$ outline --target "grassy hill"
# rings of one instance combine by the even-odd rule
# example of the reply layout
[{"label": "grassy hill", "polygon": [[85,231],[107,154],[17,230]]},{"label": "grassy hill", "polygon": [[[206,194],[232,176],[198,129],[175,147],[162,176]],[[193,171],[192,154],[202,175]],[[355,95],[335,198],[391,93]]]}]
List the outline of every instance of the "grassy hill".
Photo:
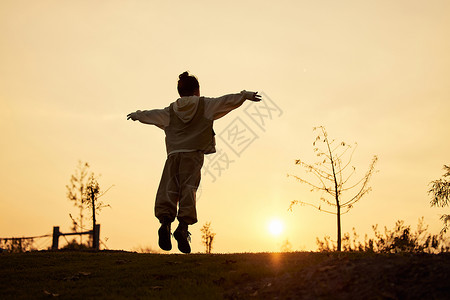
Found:
[{"label": "grassy hill", "polygon": [[333,299],[447,299],[450,294],[450,257],[449,253],[436,255],[424,254],[391,254],[387,255],[362,253],[310,253],[304,252],[286,253],[204,254],[178,255],[144,254],[115,251],[101,251],[99,252],[36,252],[17,254],[0,253],[0,299],[46,299],[50,298],[71,299]]}]

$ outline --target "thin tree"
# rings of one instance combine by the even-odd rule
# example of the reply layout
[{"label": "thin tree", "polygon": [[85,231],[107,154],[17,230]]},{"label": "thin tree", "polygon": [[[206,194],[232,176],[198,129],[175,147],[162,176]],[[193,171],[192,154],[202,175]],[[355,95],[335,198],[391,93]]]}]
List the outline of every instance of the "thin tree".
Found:
[{"label": "thin tree", "polygon": [[99,233],[96,230],[96,215],[100,212],[102,208],[111,206],[109,204],[105,204],[98,199],[103,196],[111,187],[105,191],[101,192],[100,186],[93,172],[91,174],[86,185],[85,193],[83,198],[87,207],[91,209],[92,213],[92,231],[93,235],[92,236],[92,248],[98,248],[94,243],[100,238],[95,235]]},{"label": "thin tree", "polygon": [[[431,206],[444,207],[449,205],[450,187],[450,167],[444,164],[444,169],[445,173],[441,179],[435,180],[430,183],[431,187],[428,192],[428,193],[432,195],[432,198],[430,202]],[[450,224],[450,215],[444,214],[439,218],[443,221],[444,225],[443,229],[441,230],[441,234],[446,233]]]},{"label": "thin tree", "polygon": [[281,252],[290,252],[294,251],[292,249],[292,245],[287,238],[282,244],[280,250],[281,248]]},{"label": "thin tree", "polygon": [[[332,214],[337,216],[337,251],[341,251],[341,215],[348,213],[355,203],[372,189],[367,185],[375,170],[374,168],[378,158],[374,156],[367,172],[361,179],[355,182],[352,178],[356,171],[355,167],[350,165],[357,144],[355,143],[353,147],[345,142],[338,143],[334,140],[329,139],[325,127],[322,126],[312,129],[320,132],[313,143],[313,150],[320,161],[313,164],[309,164],[297,159],[294,164],[301,166],[313,177],[311,181],[295,175],[287,175],[293,177],[301,183],[310,186],[312,191],[318,191],[322,193],[319,199],[319,204],[314,204],[298,200],[293,200],[289,207],[290,212],[295,204],[312,206],[322,212]],[[325,204],[330,209],[323,209],[321,204]],[[345,197],[343,194],[347,195],[352,190],[352,195]]]},{"label": "thin tree", "polygon": [[205,252],[208,254],[210,254],[212,250],[212,247],[215,235],[217,234],[215,233],[213,233],[211,229],[211,222],[206,222],[201,229],[202,235],[202,242],[205,247]]},{"label": "thin tree", "polygon": [[[73,224],[72,228],[73,232],[81,232],[85,229],[83,225],[84,218],[84,211],[86,207],[86,202],[84,198],[86,189],[89,170],[90,165],[86,162],[78,161],[78,164],[73,175],[71,175],[70,182],[66,187],[67,191],[67,198],[71,201],[73,201],[74,206],[79,209],[79,214],[77,217],[73,217],[72,214],[69,214]],[[80,235],[80,246],[82,243],[82,235]]]}]

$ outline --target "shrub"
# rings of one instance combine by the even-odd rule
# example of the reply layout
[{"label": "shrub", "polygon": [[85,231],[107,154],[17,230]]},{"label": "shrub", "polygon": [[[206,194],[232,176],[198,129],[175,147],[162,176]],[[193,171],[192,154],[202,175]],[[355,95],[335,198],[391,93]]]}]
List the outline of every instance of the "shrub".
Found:
[{"label": "shrub", "polygon": [[[372,226],[375,238],[368,238],[366,233],[364,241],[361,243],[354,227],[352,236],[348,233],[344,233],[342,240],[342,247],[343,251],[352,252],[352,251],[386,253],[400,253],[404,252],[411,253],[436,253],[449,252],[450,248],[449,242],[442,233],[435,235],[427,233],[428,227],[423,223],[423,216],[419,221],[416,231],[412,231],[410,225],[405,225],[403,220],[398,220],[395,224],[394,228],[390,230],[385,226],[384,232],[380,232],[377,225]],[[323,240],[317,239],[318,252],[328,252],[337,250],[336,243],[332,241],[329,236],[325,236]]]}]

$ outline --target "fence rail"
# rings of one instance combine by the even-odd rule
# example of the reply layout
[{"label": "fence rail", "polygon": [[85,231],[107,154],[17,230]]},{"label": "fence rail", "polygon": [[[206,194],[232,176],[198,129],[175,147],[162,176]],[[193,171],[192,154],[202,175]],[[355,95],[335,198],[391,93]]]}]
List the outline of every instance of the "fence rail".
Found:
[{"label": "fence rail", "polygon": [[[99,250],[100,242],[100,224],[96,224],[93,230],[86,231],[82,232],[62,233],[59,226],[53,226],[53,234],[40,235],[38,236],[22,237],[0,238],[0,242],[4,242],[6,246],[10,241],[10,246],[7,247],[13,252],[22,252],[28,247],[32,244],[35,239],[50,237],[52,237],[52,243],[51,250],[58,250],[59,246],[59,237],[63,236],[80,235],[92,235],[93,244],[92,247],[95,250]],[[7,249],[1,249],[0,247],[0,252]]]},{"label": "fence rail", "polygon": [[53,229],[53,235],[52,250],[57,250],[59,246],[59,238],[60,236],[81,235],[88,234],[93,236],[93,245],[92,249],[99,250],[100,230],[100,224],[96,224],[93,230],[83,232],[63,233],[60,232],[60,227],[58,226],[54,226]]}]

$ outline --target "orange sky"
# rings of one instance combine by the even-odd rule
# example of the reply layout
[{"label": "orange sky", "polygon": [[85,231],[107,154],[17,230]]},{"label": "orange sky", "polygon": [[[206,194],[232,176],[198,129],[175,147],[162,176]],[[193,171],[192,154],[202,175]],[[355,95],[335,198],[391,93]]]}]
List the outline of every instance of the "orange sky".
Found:
[{"label": "orange sky", "polygon": [[[343,232],[355,227],[360,234],[370,233],[372,224],[391,227],[399,218],[414,226],[422,215],[433,233],[440,229],[439,215],[449,210],[429,208],[428,182],[441,177],[450,149],[448,138],[450,100],[450,3],[446,1],[224,1],[15,1],[0,1],[0,191],[0,237],[49,234],[55,224],[68,232],[70,225],[69,213],[76,212],[67,198],[65,187],[79,160],[88,161],[103,187],[115,186],[102,198],[113,207],[104,210],[97,219],[102,225],[101,236],[110,248],[128,250],[140,246],[157,247],[156,232],[159,224],[153,215],[153,203],[165,158],[164,135],[159,128],[125,120],[127,114],[138,109],[162,108],[177,99],[176,80],[181,71],[189,70],[199,78],[202,95],[214,97],[247,89],[264,92],[278,109],[262,128],[249,119],[244,106],[215,122],[215,132],[224,132],[238,117],[259,137],[238,155],[219,139],[218,144],[234,161],[216,180],[204,175],[198,202],[199,223],[191,227],[193,252],[203,251],[200,239],[200,227],[209,220],[217,235],[213,251],[278,251],[283,241],[288,238],[294,250],[316,249],[315,237],[335,236],[335,218],[306,207],[296,207],[292,213],[287,211],[291,199],[315,200],[318,196],[285,175],[303,173],[293,162],[298,158],[313,162],[313,126],[324,125],[332,137],[349,143],[359,142],[353,162],[362,176],[374,154],[379,156],[378,171],[371,182],[373,190],[343,218]],[[273,237],[266,228],[272,218],[282,219],[286,228],[281,236]]]}]

